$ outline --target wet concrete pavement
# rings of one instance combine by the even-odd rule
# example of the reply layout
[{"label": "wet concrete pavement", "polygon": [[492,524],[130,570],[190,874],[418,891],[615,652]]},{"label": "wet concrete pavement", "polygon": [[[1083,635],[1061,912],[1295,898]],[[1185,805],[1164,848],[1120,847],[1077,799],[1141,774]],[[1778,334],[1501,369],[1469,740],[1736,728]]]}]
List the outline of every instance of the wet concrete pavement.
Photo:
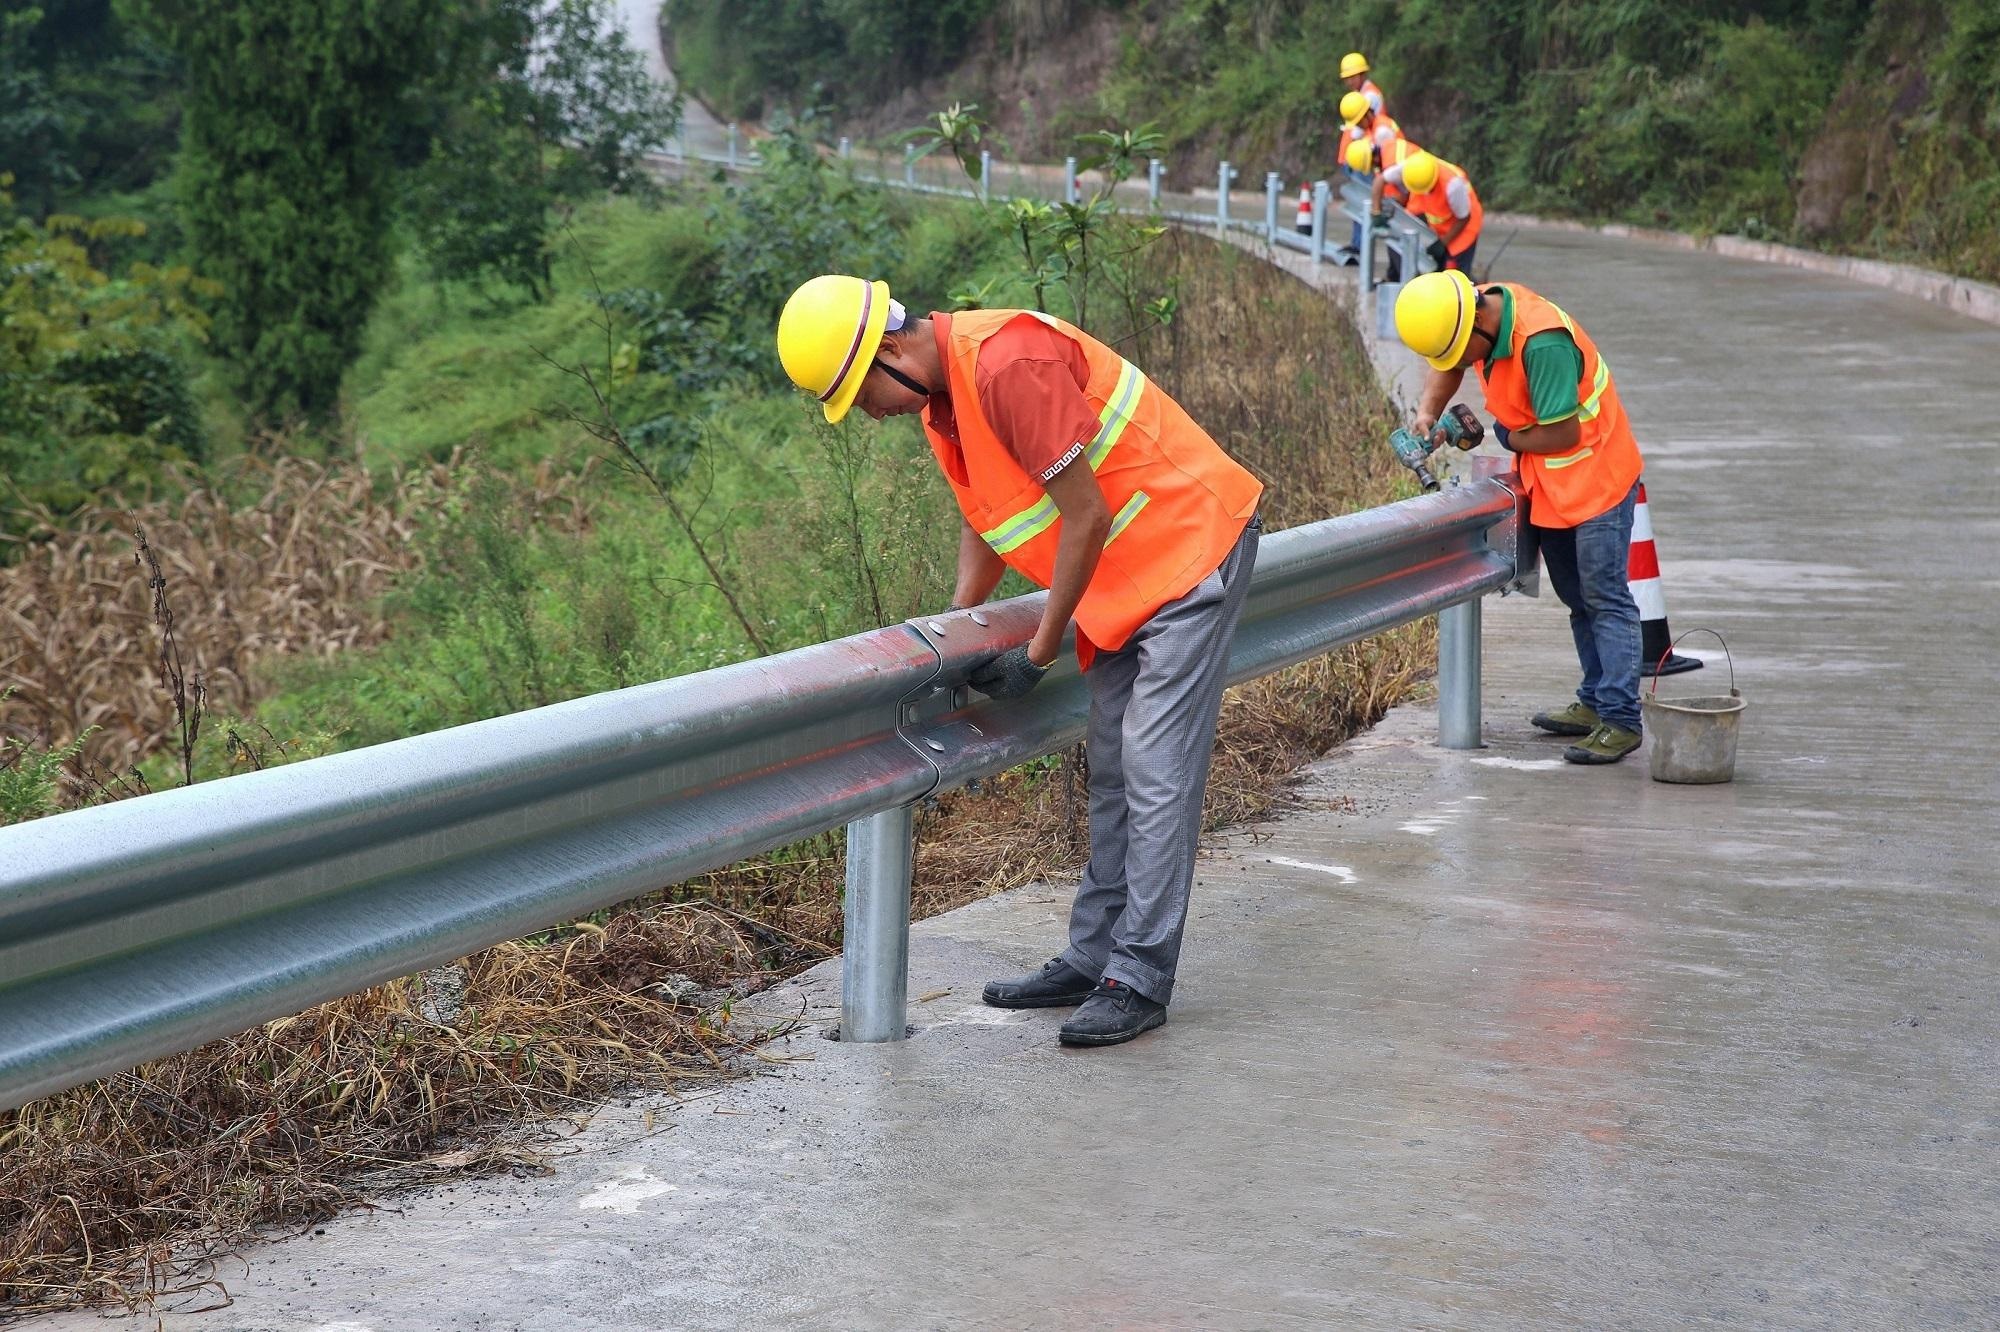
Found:
[{"label": "wet concrete pavement", "polygon": [[[1487,603],[1487,749],[1438,751],[1431,709],[1415,702],[1312,770],[1299,814],[1230,840],[1202,864],[1180,995],[1166,1027],[1125,1048],[1073,1054],[1054,1044],[1061,1013],[1003,1014],[976,1002],[986,976],[1035,965],[1058,948],[1067,890],[1033,886],[916,927],[911,1041],[879,1048],[820,1040],[839,1000],[832,966],[761,999],[768,1015],[803,1014],[809,1029],[773,1048],[769,1073],[686,1104],[608,1107],[546,1178],[477,1182],[405,1196],[224,1269],[234,1307],[164,1322],[198,1329],[1123,1328],[1959,1328],[2000,1326],[2000,1058],[1996,1053],[1996,673],[2000,673],[2000,333],[1894,294],[1808,274],[1570,233],[1522,232],[1502,269],[1560,302],[1600,341],[1638,426],[1674,625],[1726,634],[1749,706],[1735,783],[1681,788],[1649,782],[1644,753],[1611,770],[1570,768],[1524,718],[1567,694],[1576,674],[1563,614],[1552,598]],[[1709,667],[1661,690],[1706,693],[1726,684],[1718,652]],[[37,1328],[103,1327],[79,1315]]]}]

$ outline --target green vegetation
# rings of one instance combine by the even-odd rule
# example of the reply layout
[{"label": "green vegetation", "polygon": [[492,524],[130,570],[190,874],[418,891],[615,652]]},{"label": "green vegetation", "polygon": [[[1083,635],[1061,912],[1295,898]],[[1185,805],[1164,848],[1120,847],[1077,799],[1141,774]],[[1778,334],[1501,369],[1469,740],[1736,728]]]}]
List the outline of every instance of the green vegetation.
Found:
[{"label": "green vegetation", "polygon": [[158,34],[181,57],[186,73],[184,128],[177,194],[196,269],[220,284],[213,329],[215,345],[252,415],[266,420],[320,419],[329,411],[392,255],[389,232],[395,187],[392,141],[402,99],[420,74],[436,33],[425,0],[159,0],[150,10]]},{"label": "green vegetation", "polygon": [[[1357,47],[1368,55],[1409,138],[1468,168],[1489,206],[1828,245],[2000,280],[2000,13],[1989,0],[1584,0],[1554,6],[1522,0],[1482,5],[1403,4],[1380,0],[1107,0],[1058,6],[998,2],[948,60],[903,58],[888,47],[876,59],[821,66],[814,55],[839,47],[811,26],[784,29],[781,50],[689,40],[681,67],[688,86],[735,112],[823,99],[866,122],[883,81],[994,107],[1016,151],[1053,160],[1075,149],[1050,128],[1101,120],[1159,122],[1177,180],[1204,179],[1219,154],[1296,177],[1333,168],[1340,55]],[[1103,46],[1108,79],[1015,105],[1020,50],[1054,70],[1080,41]],[[717,0],[673,0],[669,27],[701,35],[733,12]],[[877,0],[842,8],[849,27],[861,24],[852,7],[885,17],[905,7]]]},{"label": "green vegetation", "polygon": [[157,45],[136,36],[107,0],[46,0],[38,5],[15,2],[0,7],[0,169],[15,174],[14,192],[30,217],[86,211],[89,199],[142,191],[167,170],[178,134],[178,93],[172,60]]},{"label": "green vegetation", "polygon": [[842,109],[851,110],[894,90],[915,72],[955,63],[983,21],[996,9],[996,0],[935,0],[921,4],[883,3],[879,0],[777,0],[758,6],[755,22],[746,22],[743,8],[708,0],[664,0],[662,17],[674,68],[728,117],[757,118],[782,105],[797,109],[799,94],[823,89],[839,98]]},{"label": "green vegetation", "polygon": [[[420,539],[424,577],[406,582],[388,606],[398,629],[383,648],[290,667],[258,716],[284,734],[322,724],[364,744],[856,632],[940,605],[948,596],[956,530],[920,433],[908,424],[828,426],[782,379],[770,350],[776,313],[800,274],[828,269],[887,273],[911,308],[951,308],[951,292],[977,291],[988,305],[1044,303],[1062,315],[1087,318],[1096,291],[1106,331],[1121,336],[1158,322],[1133,257],[1159,230],[1116,221],[1102,201],[1035,216],[1025,261],[1014,247],[1022,230],[1013,214],[904,200],[858,184],[791,130],[768,143],[764,173],[661,204],[612,199],[578,213],[557,256],[552,299],[527,309],[444,304],[451,287],[413,279],[384,308],[348,386],[355,434],[367,457],[410,462],[473,444],[488,470],[439,506]],[[590,472],[587,524],[538,523],[498,477],[548,463]]]},{"label": "green vegetation", "polygon": [[[129,220],[90,220],[57,214],[38,224],[19,218],[0,224],[0,404],[0,472],[15,503],[61,511],[75,510],[103,491],[140,495],[160,479],[166,466],[200,459],[206,445],[185,359],[206,325],[197,301],[214,290],[183,266],[163,269],[134,260],[116,278],[101,269],[92,255],[144,234],[144,224]],[[0,177],[0,217],[7,211],[6,177]]]}]

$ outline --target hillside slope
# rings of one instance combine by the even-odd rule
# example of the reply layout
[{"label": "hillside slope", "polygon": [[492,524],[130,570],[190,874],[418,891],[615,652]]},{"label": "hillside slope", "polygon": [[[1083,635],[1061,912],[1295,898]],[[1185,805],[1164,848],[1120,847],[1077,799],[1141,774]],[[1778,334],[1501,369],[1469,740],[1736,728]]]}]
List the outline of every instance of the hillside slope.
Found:
[{"label": "hillside slope", "polygon": [[1333,74],[1343,51],[1366,50],[1408,136],[1469,168],[1490,206],[1757,236],[1918,262],[1986,280],[2000,276],[2000,7],[1984,0],[1576,0],[1556,7],[1524,0],[1454,7],[1372,0],[957,0],[927,9],[921,26],[892,0],[786,0],[779,18],[746,35],[722,0],[668,0],[664,17],[683,79],[735,115],[826,105],[847,130],[887,135],[950,101],[977,101],[1017,156],[1060,157],[1081,129],[1155,122],[1167,133],[1171,166],[1181,180],[1204,176],[1225,147],[1232,158],[1294,176],[1331,170],[1341,88]]}]

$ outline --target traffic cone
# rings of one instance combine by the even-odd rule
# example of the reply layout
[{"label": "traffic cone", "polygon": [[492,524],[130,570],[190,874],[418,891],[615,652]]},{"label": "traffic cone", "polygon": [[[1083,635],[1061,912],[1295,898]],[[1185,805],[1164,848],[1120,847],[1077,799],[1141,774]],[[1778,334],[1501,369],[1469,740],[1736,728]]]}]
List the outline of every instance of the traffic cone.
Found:
[{"label": "traffic cone", "polygon": [[1628,585],[1639,610],[1642,631],[1641,674],[1645,676],[1670,675],[1701,668],[1704,663],[1698,659],[1671,653],[1672,639],[1645,487],[1642,481],[1639,485],[1628,554]]},{"label": "traffic cone", "polygon": [[1310,235],[1312,231],[1313,217],[1312,190],[1310,183],[1302,184],[1295,226],[1298,233],[1304,235]]}]

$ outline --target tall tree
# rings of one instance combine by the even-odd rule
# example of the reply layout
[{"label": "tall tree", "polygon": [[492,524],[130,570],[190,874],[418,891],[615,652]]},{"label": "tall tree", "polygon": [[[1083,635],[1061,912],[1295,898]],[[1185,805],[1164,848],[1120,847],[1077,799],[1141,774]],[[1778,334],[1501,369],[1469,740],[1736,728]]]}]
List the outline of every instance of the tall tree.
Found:
[{"label": "tall tree", "polygon": [[212,328],[213,346],[231,367],[250,411],[265,421],[321,417],[334,407],[342,374],[357,352],[362,329],[391,263],[389,232],[395,189],[393,142],[404,97],[435,60],[440,7],[423,0],[149,0],[144,9],[155,31],[180,57],[187,72],[177,193],[196,268],[223,286]]},{"label": "tall tree", "polygon": [[543,296],[548,280],[547,212],[552,204],[609,190],[627,192],[652,188],[642,154],[665,145],[680,118],[678,96],[652,79],[605,0],[455,0],[442,67],[425,101],[428,159],[410,176],[409,215],[418,245],[438,277],[501,279]]}]

